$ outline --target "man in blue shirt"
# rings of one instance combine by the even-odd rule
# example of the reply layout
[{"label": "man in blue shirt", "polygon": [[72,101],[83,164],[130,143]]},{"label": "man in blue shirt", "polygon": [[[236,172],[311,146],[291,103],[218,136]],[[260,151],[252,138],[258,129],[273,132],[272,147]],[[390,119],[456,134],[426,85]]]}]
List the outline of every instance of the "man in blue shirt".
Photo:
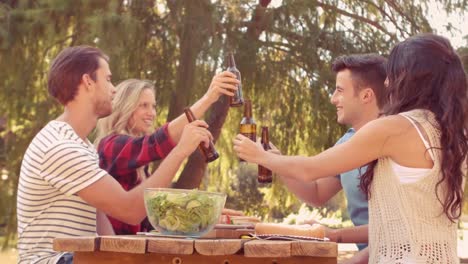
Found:
[{"label": "man in blue shirt", "polygon": [[[376,54],[363,54],[338,57],[333,63],[332,69],[336,74],[336,87],[331,99],[331,103],[336,106],[338,123],[351,127],[343,137],[338,140],[336,145],[347,141],[358,130],[371,120],[378,118],[380,109],[384,105],[385,97],[386,59]],[[360,176],[365,173],[366,167],[352,170],[333,177],[322,178],[312,182],[303,182],[281,178],[288,188],[307,204],[314,206],[322,206],[343,188],[348,204],[348,212],[355,227],[338,229],[327,229],[327,235],[332,241],[346,243],[362,243],[357,245],[361,251],[352,258],[351,263],[367,263],[368,255],[367,250],[361,250],[367,247],[368,233],[368,203],[365,195],[359,187],[360,183]]]}]

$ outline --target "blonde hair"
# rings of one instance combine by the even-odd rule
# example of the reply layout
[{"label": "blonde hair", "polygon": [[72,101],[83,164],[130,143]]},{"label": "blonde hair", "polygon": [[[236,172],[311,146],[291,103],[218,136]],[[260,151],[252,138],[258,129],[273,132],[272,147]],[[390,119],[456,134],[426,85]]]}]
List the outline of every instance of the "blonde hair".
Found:
[{"label": "blonde hair", "polygon": [[112,134],[123,134],[133,136],[141,136],[143,135],[138,135],[132,132],[132,128],[128,126],[129,124],[129,120],[136,109],[137,109],[140,96],[145,89],[149,89],[155,93],[154,85],[149,80],[127,79],[116,86],[116,93],[112,102],[112,107],[113,109],[112,114],[107,117],[100,119],[97,124],[96,131],[96,138],[94,142],[95,147],[97,148],[101,140],[105,137]]}]

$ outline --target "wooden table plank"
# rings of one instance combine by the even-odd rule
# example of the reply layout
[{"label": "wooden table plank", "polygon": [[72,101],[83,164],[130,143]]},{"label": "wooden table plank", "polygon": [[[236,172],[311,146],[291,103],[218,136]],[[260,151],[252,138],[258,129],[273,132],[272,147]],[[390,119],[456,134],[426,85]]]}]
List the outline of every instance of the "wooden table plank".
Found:
[{"label": "wooden table plank", "polygon": [[95,251],[99,249],[99,241],[100,241],[99,237],[60,237],[54,239],[53,244],[53,250],[58,251],[70,252],[79,251]]},{"label": "wooden table plank", "polygon": [[163,238],[159,238],[147,237],[147,252],[155,253],[168,254],[174,254],[189,255],[194,252],[194,239],[185,239]]},{"label": "wooden table plank", "polygon": [[146,253],[146,245],[147,241],[145,237],[131,236],[133,237],[127,236],[102,236],[100,243],[100,251],[120,252],[133,253],[137,253],[142,254]]},{"label": "wooden table plank", "polygon": [[240,239],[202,239],[198,240],[195,240],[194,246],[197,252],[202,255],[232,255],[238,253],[242,249],[243,241]]},{"label": "wooden table plank", "polygon": [[118,253],[114,252],[76,252],[74,256],[74,264],[139,264],[143,263],[148,264],[203,264],[207,263],[226,264],[296,264],[300,263],[315,264],[337,264],[337,258],[316,257],[296,256],[285,258],[275,258],[271,257],[267,258],[247,258],[242,255],[238,254],[226,256],[206,256],[195,253],[191,255],[183,255],[161,254],[150,253],[144,254]]},{"label": "wooden table plank", "polygon": [[305,256],[328,257],[338,257],[338,248],[336,243],[332,242],[305,241],[293,241],[291,245],[291,256]]},{"label": "wooden table plank", "polygon": [[246,257],[291,257],[291,247],[292,241],[280,241],[258,240],[252,240],[254,241],[249,241],[244,244],[244,253]]}]

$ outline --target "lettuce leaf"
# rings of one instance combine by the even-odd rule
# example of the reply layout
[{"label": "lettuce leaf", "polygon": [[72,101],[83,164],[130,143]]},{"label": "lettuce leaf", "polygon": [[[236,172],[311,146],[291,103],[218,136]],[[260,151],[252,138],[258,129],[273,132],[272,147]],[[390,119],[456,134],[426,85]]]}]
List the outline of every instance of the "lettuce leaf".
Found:
[{"label": "lettuce leaf", "polygon": [[225,199],[216,196],[212,197],[206,194],[193,192],[178,193],[157,192],[146,198],[148,217],[151,223],[160,229],[160,232],[165,233],[187,235],[196,235],[208,231],[217,221],[221,210],[224,205]]}]

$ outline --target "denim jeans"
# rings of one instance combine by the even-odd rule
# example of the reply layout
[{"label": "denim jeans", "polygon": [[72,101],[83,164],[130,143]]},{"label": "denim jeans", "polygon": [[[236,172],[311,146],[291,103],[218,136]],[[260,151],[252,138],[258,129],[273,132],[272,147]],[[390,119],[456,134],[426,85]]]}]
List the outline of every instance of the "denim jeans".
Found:
[{"label": "denim jeans", "polygon": [[57,263],[58,264],[73,264],[73,253],[66,253],[63,255],[62,256]]}]

